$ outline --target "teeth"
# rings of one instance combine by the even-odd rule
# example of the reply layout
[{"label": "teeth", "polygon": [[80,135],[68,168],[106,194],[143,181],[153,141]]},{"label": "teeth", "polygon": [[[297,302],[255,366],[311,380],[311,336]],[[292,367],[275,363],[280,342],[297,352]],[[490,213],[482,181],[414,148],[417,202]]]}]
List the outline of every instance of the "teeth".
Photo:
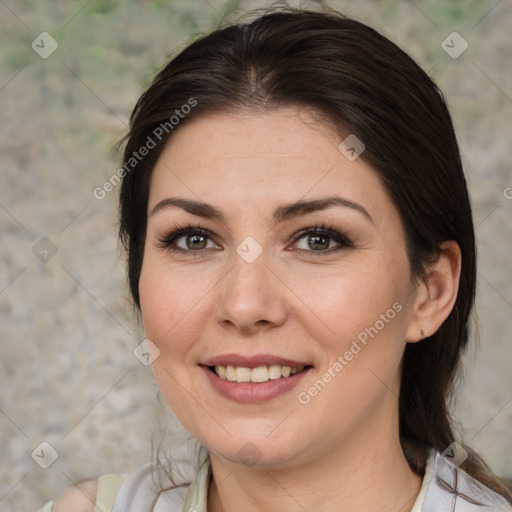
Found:
[{"label": "teeth", "polygon": [[215,366],[215,373],[221,378],[229,381],[242,383],[246,382],[261,383],[282,378],[286,378],[301,372],[305,366],[297,367],[281,366],[277,365],[265,366],[260,366],[255,368],[241,367],[236,367],[231,365],[225,366],[219,366]]},{"label": "teeth", "polygon": [[261,367],[253,368],[250,372],[250,381],[258,383],[261,382],[265,382],[269,380],[269,371],[267,367],[265,366],[259,366]]},{"label": "teeth", "polygon": [[[236,380],[235,375],[235,367],[233,366],[227,366],[226,369],[226,379],[230,381],[234,381]],[[221,373],[219,370],[219,374]]]},{"label": "teeth", "polygon": [[281,366],[275,365],[273,365],[269,367],[269,379],[273,380],[281,378]]},{"label": "teeth", "polygon": [[251,369],[243,367],[236,367],[235,374],[235,380],[240,383],[241,382],[250,382],[251,380]]}]

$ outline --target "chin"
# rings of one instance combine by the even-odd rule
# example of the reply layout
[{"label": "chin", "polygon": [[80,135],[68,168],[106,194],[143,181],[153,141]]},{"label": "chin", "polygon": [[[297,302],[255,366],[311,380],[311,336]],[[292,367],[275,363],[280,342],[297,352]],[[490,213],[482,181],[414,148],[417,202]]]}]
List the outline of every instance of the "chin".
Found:
[{"label": "chin", "polygon": [[304,440],[299,441],[296,439],[271,439],[271,436],[266,438],[262,436],[261,429],[259,434],[252,436],[247,434],[247,431],[244,435],[229,437],[227,434],[223,439],[224,442],[220,443],[218,438],[212,439],[212,443],[209,443],[207,439],[201,441],[210,451],[223,458],[235,464],[239,464],[248,467],[256,467],[262,469],[276,469],[291,464],[295,459],[296,463],[304,454]]}]

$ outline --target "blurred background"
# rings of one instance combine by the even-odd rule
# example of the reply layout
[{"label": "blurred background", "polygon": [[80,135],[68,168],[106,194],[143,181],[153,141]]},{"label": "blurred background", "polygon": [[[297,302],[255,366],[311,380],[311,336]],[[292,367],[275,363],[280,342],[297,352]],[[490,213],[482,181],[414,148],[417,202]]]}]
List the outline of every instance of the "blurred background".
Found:
[{"label": "blurred background", "polygon": [[[114,147],[126,132],[130,111],[157,69],[189,42],[248,9],[270,6],[270,1],[188,0],[179,1],[91,0],[0,0],[0,227],[1,231],[0,260],[0,510],[33,512],[76,481],[106,473],[124,473],[149,460],[164,428],[169,443],[178,443],[187,437],[160,399],[150,371],[132,353],[143,338],[129,300],[117,243],[116,188],[98,200],[93,194],[120,166]],[[465,369],[453,407],[465,441],[482,454],[497,474],[512,478],[512,221],[512,181],[510,141],[512,104],[512,38],[512,0],[423,1],[395,0],[333,1],[331,6],[380,30],[416,59],[444,91],[453,117],[472,196],[479,251],[478,314],[476,322],[479,339],[465,356]],[[307,8],[316,2],[301,2]]]}]

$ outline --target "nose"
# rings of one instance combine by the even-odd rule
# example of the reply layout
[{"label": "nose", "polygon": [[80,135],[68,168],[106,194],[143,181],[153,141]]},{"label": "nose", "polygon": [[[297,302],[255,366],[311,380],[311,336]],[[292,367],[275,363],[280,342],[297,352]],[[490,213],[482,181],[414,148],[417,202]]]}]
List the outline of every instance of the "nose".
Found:
[{"label": "nose", "polygon": [[224,328],[236,330],[245,335],[255,334],[263,330],[267,330],[281,325],[285,322],[288,312],[284,294],[285,288],[280,280],[270,268],[264,251],[255,261],[248,263],[235,252],[230,263],[232,264],[231,269],[223,280],[219,283],[216,312],[217,320]]}]

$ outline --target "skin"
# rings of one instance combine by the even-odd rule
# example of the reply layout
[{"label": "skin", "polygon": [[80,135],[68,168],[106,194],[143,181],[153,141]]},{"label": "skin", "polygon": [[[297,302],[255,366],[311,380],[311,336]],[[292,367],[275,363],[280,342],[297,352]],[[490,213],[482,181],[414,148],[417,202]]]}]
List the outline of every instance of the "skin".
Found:
[{"label": "skin", "polygon": [[[213,477],[208,500],[208,511],[311,510],[383,511],[410,510],[421,486],[421,477],[411,471],[400,448],[398,433],[398,401],[401,361],[406,342],[415,342],[435,331],[447,317],[455,301],[460,269],[460,251],[454,242],[446,242],[437,261],[429,269],[427,282],[416,283],[410,273],[401,218],[375,174],[360,158],[350,162],[338,149],[341,139],[310,112],[289,107],[264,113],[250,111],[210,115],[186,123],[174,133],[155,166],[151,182],[145,252],[139,287],[145,335],[161,352],[151,367],[166,402],[192,436],[210,449]],[[241,404],[216,393],[198,364],[209,358],[226,353],[275,355],[309,363],[314,367],[296,388],[262,404]],[[372,325],[397,302],[402,310],[306,405],[298,401],[297,394],[310,388],[350,347],[357,335]],[[282,204],[331,196],[335,194],[364,208],[372,219],[354,208],[333,206],[275,224],[272,212]],[[186,246],[186,235],[174,243],[188,252],[173,252],[159,243],[176,226],[184,228],[190,223],[212,232],[201,255]],[[308,234],[294,241],[294,234],[323,223],[352,241],[336,252],[321,251]],[[171,196],[207,202],[223,212],[224,221],[200,217],[173,205],[152,213],[157,203]],[[249,264],[235,250],[250,235],[262,247],[262,254]],[[242,463],[239,453],[248,442],[254,444],[257,462],[249,468]],[[341,246],[336,240],[327,238],[329,248]]]},{"label": "skin", "polygon": [[52,512],[94,512],[95,507],[95,503],[98,485],[98,480],[94,479],[89,479],[78,482],[73,486],[69,487],[54,503],[52,507]]}]

